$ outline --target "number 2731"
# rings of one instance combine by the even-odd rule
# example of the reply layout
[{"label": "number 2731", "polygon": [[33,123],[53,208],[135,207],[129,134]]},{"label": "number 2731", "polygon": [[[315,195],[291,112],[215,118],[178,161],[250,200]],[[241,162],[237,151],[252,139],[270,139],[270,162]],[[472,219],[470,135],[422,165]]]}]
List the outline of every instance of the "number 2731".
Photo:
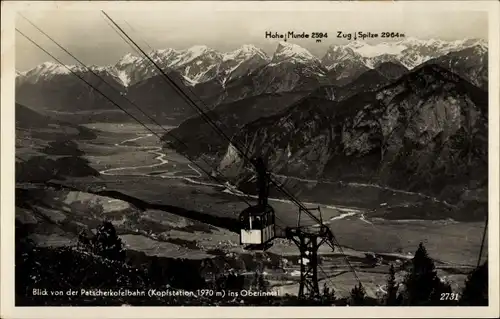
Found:
[{"label": "number 2731", "polygon": [[444,301],[447,300],[454,300],[458,301],[459,299],[459,294],[457,293],[441,293],[440,298],[440,300]]}]

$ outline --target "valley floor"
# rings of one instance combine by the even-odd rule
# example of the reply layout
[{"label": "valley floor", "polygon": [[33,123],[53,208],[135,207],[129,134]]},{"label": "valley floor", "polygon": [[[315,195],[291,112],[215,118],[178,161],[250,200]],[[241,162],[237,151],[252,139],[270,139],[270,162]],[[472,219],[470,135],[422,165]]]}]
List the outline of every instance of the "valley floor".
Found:
[{"label": "valley floor", "polygon": [[[94,229],[103,218],[112,220],[128,249],[166,258],[202,259],[223,254],[231,260],[256,254],[244,250],[239,244],[238,234],[233,231],[172,214],[168,209],[153,209],[139,210],[127,201],[109,196],[100,196],[90,193],[105,190],[118,192],[152,205],[181,207],[187,215],[191,211],[236,221],[239,212],[248,206],[237,196],[243,196],[230,187],[224,187],[205,177],[198,169],[172,150],[162,150],[159,140],[135,126],[112,126],[93,124],[96,128],[107,131],[96,140],[78,144],[94,168],[100,171],[101,177],[70,179],[56,183],[81,190],[44,190],[47,203],[35,213],[17,207],[16,217],[26,223],[37,223],[33,237],[41,245],[56,246],[74,243],[76,238],[73,229],[83,228]],[[317,204],[308,196],[306,205],[312,207],[320,206],[323,220],[327,221],[366,288],[368,295],[376,296],[382,292],[386,281],[389,263],[402,266],[406,260],[412,257],[420,242],[424,243],[431,257],[435,259],[441,276],[451,282],[454,290],[462,285],[467,272],[475,266],[480,248],[483,222],[458,222],[451,220],[395,220],[371,216],[372,210],[364,207],[353,206],[350,200],[343,204],[337,200],[330,202],[323,199]],[[298,292],[298,275],[297,248],[287,241],[278,238],[263,258],[271,259],[273,265],[265,269],[267,278],[280,294]],[[347,296],[356,283],[341,254],[325,245],[320,250],[322,258],[321,284],[333,285],[338,295]],[[296,224],[297,208],[286,200],[275,198],[270,202],[275,209],[279,227]],[[399,205],[404,206],[418,201],[417,197],[401,196]],[[380,197],[377,208],[388,204],[385,198]],[[38,188],[33,185],[17,185],[21,189]],[[398,198],[395,194],[390,205],[397,206]],[[18,149],[19,154],[27,154],[27,147]],[[47,220],[55,221],[58,226],[48,225]],[[366,256],[376,254],[376,262]],[[255,198],[245,196],[248,201],[255,202]]]}]

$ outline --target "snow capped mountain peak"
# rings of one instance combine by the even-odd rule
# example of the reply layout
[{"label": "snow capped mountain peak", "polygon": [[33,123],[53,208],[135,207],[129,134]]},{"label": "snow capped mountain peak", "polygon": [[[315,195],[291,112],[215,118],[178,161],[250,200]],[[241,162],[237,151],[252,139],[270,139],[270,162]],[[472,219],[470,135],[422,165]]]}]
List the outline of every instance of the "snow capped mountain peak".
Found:
[{"label": "snow capped mountain peak", "polygon": [[349,42],[346,46],[346,47],[350,48],[357,49],[366,45],[366,43],[358,40],[354,40],[356,41]]},{"label": "snow capped mountain peak", "polygon": [[241,46],[240,50],[245,52],[260,51],[260,49],[259,49],[255,46],[251,44],[245,44]]},{"label": "snow capped mountain peak", "polygon": [[113,66],[107,66],[89,65],[91,66],[87,66],[87,68],[83,67],[83,66],[78,68],[78,70],[82,71],[86,71],[89,69],[93,71],[94,72],[109,72],[107,73],[115,72],[115,67]]},{"label": "snow capped mountain peak", "polygon": [[44,62],[38,66],[36,67],[39,68],[50,68],[60,66],[60,64],[48,61],[47,61],[45,62]]},{"label": "snow capped mountain peak", "polygon": [[410,36],[402,39],[402,40],[396,42],[398,43],[402,43],[415,44],[419,44],[423,41],[422,40],[415,37]]},{"label": "snow capped mountain peak", "polygon": [[259,56],[260,57],[265,60],[268,60],[268,56],[260,49],[253,45],[252,45],[247,44],[243,45],[239,48],[233,51],[223,54],[223,61],[229,61],[235,59],[243,59],[250,58],[255,55]]},{"label": "snow capped mountain peak", "polygon": [[180,52],[176,60],[171,63],[180,66],[185,65],[196,59],[205,57],[214,58],[218,59],[221,54],[205,45],[195,45],[185,50]]},{"label": "snow capped mountain peak", "polygon": [[160,60],[168,59],[179,55],[180,53],[179,51],[169,48],[167,49],[163,49],[155,50],[151,51],[148,55],[153,59],[157,61]]},{"label": "snow capped mountain peak", "polygon": [[64,65],[48,61],[47,61],[27,71],[22,72],[16,71],[17,75],[22,77],[22,82],[36,83],[42,80],[47,80],[56,76],[65,75],[72,75],[72,72],[76,72],[80,71],[80,67],[73,65]]},{"label": "snow capped mountain peak", "polygon": [[130,53],[128,53],[119,60],[117,64],[120,65],[132,64],[137,62],[141,60],[141,58],[134,55]]},{"label": "snow capped mountain peak", "polygon": [[302,62],[319,61],[318,58],[313,55],[307,50],[296,44],[291,43],[287,42],[281,41],[278,45],[277,49],[274,54],[273,59],[274,62],[277,62],[290,59]]},{"label": "snow capped mountain peak", "polygon": [[210,48],[208,46],[204,45],[195,45],[187,49],[187,52],[194,54],[202,54],[208,50],[210,50]]},{"label": "snow capped mountain peak", "polygon": [[[170,67],[175,61],[179,61],[186,54],[182,51],[178,51],[174,49],[168,48],[170,49],[164,49],[154,50],[150,52],[149,57],[151,58],[157,63],[165,67]],[[150,64],[148,59],[144,57],[143,60],[145,61],[146,65]]]},{"label": "snow capped mountain peak", "polygon": [[437,39],[432,38],[430,39],[429,39],[425,42],[429,45],[442,44],[444,41]]},{"label": "snow capped mountain peak", "polygon": [[72,65],[62,65],[57,63],[51,62],[45,62],[26,72],[26,74],[31,76],[33,75],[40,76],[44,76],[62,74],[69,74],[72,72],[68,69],[72,70],[77,68],[76,66]]},{"label": "snow capped mountain peak", "polygon": [[170,54],[174,53],[178,53],[178,51],[177,50],[170,48],[166,48],[168,49],[160,49],[152,51],[151,54],[167,55]]},{"label": "snow capped mountain peak", "polygon": [[266,59],[268,58],[266,54],[260,49],[253,45],[245,44],[239,49],[233,52],[239,51],[242,54],[248,55],[252,54],[256,54]]},{"label": "snow capped mountain peak", "polygon": [[[402,39],[399,41],[392,42],[397,45],[412,46],[424,46],[433,47],[447,45],[453,42],[445,41],[441,39],[429,38],[431,39],[422,39],[414,37],[408,37]],[[459,41],[463,41],[461,40],[456,40]]]},{"label": "snow capped mountain peak", "polygon": [[390,43],[384,42],[371,45],[372,44],[362,43],[360,42],[357,47],[351,47],[359,54],[364,57],[374,57],[386,54],[392,55],[396,55],[401,53],[407,47],[400,44],[394,43]]},{"label": "snow capped mountain peak", "polygon": [[51,62],[47,61],[49,62],[45,62],[36,67],[35,69],[44,70],[54,70],[65,69],[65,66],[57,63]]},{"label": "snow capped mountain peak", "polygon": [[183,59],[188,60],[192,60],[209,53],[219,53],[205,45],[195,45],[179,53],[183,56]]}]

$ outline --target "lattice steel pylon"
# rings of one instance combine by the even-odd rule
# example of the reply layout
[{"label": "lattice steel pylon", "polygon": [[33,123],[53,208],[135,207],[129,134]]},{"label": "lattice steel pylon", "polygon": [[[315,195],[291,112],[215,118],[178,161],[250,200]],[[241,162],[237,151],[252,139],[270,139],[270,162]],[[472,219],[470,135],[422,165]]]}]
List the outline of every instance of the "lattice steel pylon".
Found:
[{"label": "lattice steel pylon", "polygon": [[300,263],[300,282],[298,296],[301,299],[313,299],[321,296],[318,280],[318,248],[327,241],[329,237],[329,233],[326,226],[321,223],[320,225],[308,226],[304,226],[300,225],[300,219],[301,211],[299,211],[298,223],[297,227],[290,227],[286,228],[286,237],[294,242],[298,247],[300,254],[299,265]]}]

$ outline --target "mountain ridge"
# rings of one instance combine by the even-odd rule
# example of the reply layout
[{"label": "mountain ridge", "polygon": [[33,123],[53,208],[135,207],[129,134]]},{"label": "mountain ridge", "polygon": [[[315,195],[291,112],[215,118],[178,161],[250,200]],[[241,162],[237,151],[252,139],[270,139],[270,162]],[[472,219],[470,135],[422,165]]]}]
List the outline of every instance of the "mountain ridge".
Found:
[{"label": "mountain ridge", "polygon": [[[371,53],[372,63],[368,64],[358,51],[374,46],[357,41],[343,46],[332,46],[321,60],[295,43],[279,42],[274,55],[270,57],[253,45],[244,45],[238,49],[224,54],[203,45],[199,45],[186,50],[156,50],[152,57],[167,73],[175,75],[176,81],[187,93],[203,101],[203,107],[210,109],[218,105],[232,102],[263,94],[307,91],[314,92],[323,87],[329,99],[344,99],[362,90],[372,90],[396,80],[409,71],[402,61],[397,60],[397,52],[404,52],[401,48],[392,51],[388,49],[374,61],[375,54]],[[111,83],[116,92],[112,92],[97,78],[84,68],[68,67],[96,85],[114,100],[121,101],[127,96],[139,105],[145,106],[145,111],[175,125],[195,114],[166,84],[162,75],[158,74],[153,65],[145,63],[143,59],[128,54],[118,62],[119,68],[91,66],[97,73]],[[115,110],[111,103],[78,81],[66,67],[51,63],[46,63],[16,78],[16,92],[19,103],[58,112],[74,112],[96,110],[102,111]],[[447,42],[440,41],[423,41],[410,39],[392,42],[394,46],[406,45],[420,48],[428,42],[434,49],[424,49],[435,55],[440,54],[436,48],[440,47],[447,52],[453,49],[459,49],[429,60],[420,65],[435,63],[452,70],[468,81],[484,89],[487,85],[487,47],[479,40],[467,40]],[[338,59],[336,65],[328,65],[327,60]],[[110,120],[123,121],[116,114]],[[433,56],[427,55],[417,60],[422,61]],[[142,61],[138,69],[134,66],[137,61]],[[388,43],[376,44],[382,47]],[[84,120],[80,117],[74,120]]]},{"label": "mountain ridge", "polygon": [[[346,60],[357,61],[368,68],[374,68],[376,64],[389,61],[398,62],[410,69],[433,58],[474,46],[487,47],[486,41],[481,39],[468,39],[451,41],[435,40],[421,40],[414,38],[408,38],[398,41],[384,42],[373,45],[359,41],[354,41],[344,45],[331,45],[322,57],[315,56],[298,44],[287,42],[279,42],[273,55],[269,56],[262,50],[251,44],[245,44],[231,52],[221,52],[210,48],[205,45],[196,45],[183,50],[167,49],[159,49],[149,52],[150,57],[164,68],[170,68],[180,72],[185,78],[186,84],[192,85],[208,81],[220,76],[223,83],[233,70],[223,65],[229,61],[237,60],[242,63],[250,59],[256,59],[256,67],[273,62],[284,48],[295,48],[290,53],[301,51],[303,54],[289,54],[288,58],[312,60],[318,60],[327,70],[331,70]],[[127,86],[152,76],[156,71],[146,58],[127,53],[113,65],[101,66],[93,66],[97,70],[105,70],[120,80],[122,85]],[[420,57],[409,57],[408,52],[418,50],[422,51],[426,46],[431,46],[422,52]],[[27,77],[43,64],[24,72],[19,72],[18,76]],[[41,73],[51,72],[61,72],[60,68],[53,67]],[[79,70],[79,67],[68,66]],[[131,70],[136,67],[137,71]]]}]

